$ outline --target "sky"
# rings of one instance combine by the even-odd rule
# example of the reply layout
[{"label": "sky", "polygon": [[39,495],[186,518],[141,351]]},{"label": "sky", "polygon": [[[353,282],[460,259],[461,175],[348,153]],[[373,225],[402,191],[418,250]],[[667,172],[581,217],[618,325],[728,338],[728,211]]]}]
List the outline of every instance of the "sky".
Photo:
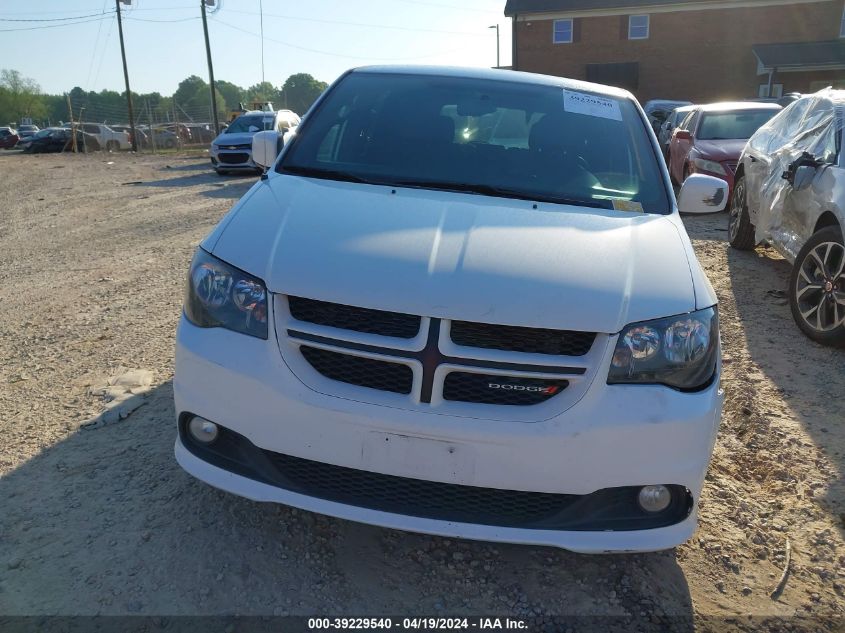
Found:
[{"label": "sky", "polygon": [[[488,27],[499,24],[502,66],[511,64],[511,24],[503,14],[505,0],[311,0],[294,2],[286,0],[216,0],[220,6],[208,18],[215,78],[247,87],[262,81],[261,10],[263,3],[264,53],[264,79],[279,87],[289,75],[303,71],[329,83],[350,67],[372,64],[416,64],[490,66],[496,65],[496,31]],[[14,69],[38,82],[43,92],[60,95],[78,85],[85,90],[125,90],[113,0],[0,0],[0,68]],[[133,92],[172,94],[181,80],[193,74],[208,79],[199,0],[131,0],[131,7],[121,5],[130,83]]]}]

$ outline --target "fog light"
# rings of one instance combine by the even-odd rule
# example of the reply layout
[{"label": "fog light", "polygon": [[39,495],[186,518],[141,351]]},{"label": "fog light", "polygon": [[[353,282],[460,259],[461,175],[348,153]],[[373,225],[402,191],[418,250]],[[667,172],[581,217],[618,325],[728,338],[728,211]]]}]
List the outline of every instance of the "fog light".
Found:
[{"label": "fog light", "polygon": [[638,502],[641,508],[647,512],[654,513],[663,511],[670,505],[672,497],[670,490],[666,486],[660,485],[649,485],[642,488],[638,495]]},{"label": "fog light", "polygon": [[193,439],[204,444],[210,444],[216,440],[219,434],[219,427],[214,423],[200,417],[193,417],[189,423],[188,428],[189,432]]}]

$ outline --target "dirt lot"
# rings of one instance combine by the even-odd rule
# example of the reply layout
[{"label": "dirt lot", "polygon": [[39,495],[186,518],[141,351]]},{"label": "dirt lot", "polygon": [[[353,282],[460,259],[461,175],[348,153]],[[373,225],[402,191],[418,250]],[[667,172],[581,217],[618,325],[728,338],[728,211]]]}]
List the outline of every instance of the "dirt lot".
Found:
[{"label": "dirt lot", "polygon": [[[805,339],[793,324],[784,295],[789,266],[770,249],[743,254],[727,249],[725,215],[687,220],[699,256],[720,296],[727,407],[702,501],[700,530],[690,542],[672,551],[651,555],[588,557],[551,549],[458,541],[375,528],[240,499],[217,491],[187,476],[173,460],[172,351],[185,274],[194,247],[255,179],[217,177],[199,158],[108,156],[26,156],[0,153],[0,538],[0,615],[387,614],[611,615],[603,630],[762,629],[765,615],[784,619],[766,626],[808,626],[838,631],[845,621],[845,352],[822,348]],[[124,368],[150,370],[154,380],[140,407],[123,420],[102,419],[103,397],[92,393]],[[769,597],[784,569],[787,540],[791,546],[791,571],[781,596]],[[812,617],[803,625],[794,615]]]}]

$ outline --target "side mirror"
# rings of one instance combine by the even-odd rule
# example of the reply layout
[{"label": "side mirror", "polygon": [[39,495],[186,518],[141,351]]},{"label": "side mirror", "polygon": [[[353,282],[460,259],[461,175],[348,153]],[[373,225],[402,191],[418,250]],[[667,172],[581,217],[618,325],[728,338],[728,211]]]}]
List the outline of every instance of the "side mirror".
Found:
[{"label": "side mirror", "polygon": [[691,133],[687,130],[681,129],[677,129],[673,136],[679,140],[684,140],[688,141],[692,140]]},{"label": "side mirror", "polygon": [[678,199],[678,205],[680,213],[691,214],[704,214],[720,212],[726,207],[728,195],[728,185],[725,181],[715,177],[702,174],[692,174],[686,179],[681,188]]},{"label": "side mirror", "polygon": [[801,165],[796,169],[793,177],[792,186],[795,190],[800,190],[808,186],[814,178],[816,173],[816,167],[809,165]]},{"label": "side mirror", "polygon": [[794,190],[801,190],[810,184],[815,176],[816,169],[822,163],[806,151],[796,160],[788,166],[787,171],[783,172],[782,178],[788,181]]},{"label": "side mirror", "polygon": [[252,158],[255,163],[262,168],[267,169],[271,167],[275,161],[279,153],[280,145],[279,141],[281,137],[279,132],[273,130],[257,132],[253,137],[252,142]]}]

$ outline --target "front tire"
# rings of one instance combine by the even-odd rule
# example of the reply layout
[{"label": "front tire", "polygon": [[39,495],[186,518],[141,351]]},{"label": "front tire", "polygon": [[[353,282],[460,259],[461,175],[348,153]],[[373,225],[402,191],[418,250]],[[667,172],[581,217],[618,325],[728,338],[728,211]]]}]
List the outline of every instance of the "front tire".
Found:
[{"label": "front tire", "polygon": [[805,244],[799,253],[792,271],[789,289],[790,305],[794,319],[804,334],[820,344],[845,348],[845,246],[842,231],[838,226],[829,226],[815,233]]},{"label": "front tire", "polygon": [[735,183],[729,213],[729,225],[728,229],[730,246],[738,250],[752,250],[756,246],[755,227],[751,222],[747,204],[746,187],[744,178],[740,177]]}]

